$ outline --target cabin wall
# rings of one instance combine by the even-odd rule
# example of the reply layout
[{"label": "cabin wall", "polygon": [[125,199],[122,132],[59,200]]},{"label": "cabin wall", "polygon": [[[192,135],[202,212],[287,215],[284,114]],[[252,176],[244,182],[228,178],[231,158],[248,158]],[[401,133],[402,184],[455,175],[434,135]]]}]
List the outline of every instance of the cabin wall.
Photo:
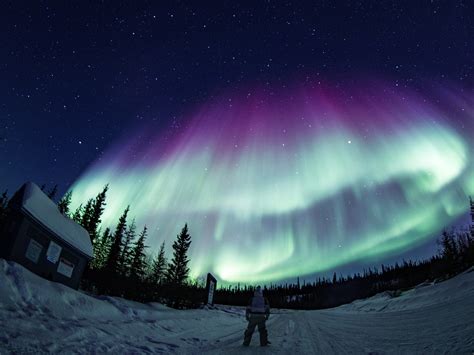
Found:
[{"label": "cabin wall", "polygon": [[15,241],[15,237],[18,233],[18,230],[20,226],[22,218],[22,215],[12,210],[8,210],[8,216],[4,224],[0,228],[0,257],[8,259],[10,256],[13,245]]},{"label": "cabin wall", "polygon": [[[31,271],[49,280],[62,283],[71,287],[77,289],[81,280],[82,274],[87,264],[87,259],[66,244],[60,239],[27,216],[21,214],[15,232],[9,237],[14,239],[9,254],[7,258],[18,262],[23,265]],[[60,253],[48,253],[51,241],[60,248]],[[54,262],[48,260],[48,256],[52,258]],[[52,247],[51,251],[55,250]]]}]

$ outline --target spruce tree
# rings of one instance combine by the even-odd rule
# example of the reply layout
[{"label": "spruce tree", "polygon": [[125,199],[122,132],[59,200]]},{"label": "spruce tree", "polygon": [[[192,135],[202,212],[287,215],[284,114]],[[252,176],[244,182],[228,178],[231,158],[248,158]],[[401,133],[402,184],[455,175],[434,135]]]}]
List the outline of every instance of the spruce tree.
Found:
[{"label": "spruce tree", "polygon": [[105,206],[106,194],[108,190],[108,183],[103,189],[96,197],[94,201],[92,202],[86,228],[90,235],[92,243],[94,244],[98,235],[97,229],[101,222],[101,218],[104,211]]},{"label": "spruce tree", "polygon": [[6,189],[0,197],[0,228],[6,217],[6,214],[8,202],[9,200],[7,195],[7,191]]},{"label": "spruce tree", "polygon": [[6,210],[9,199],[7,194],[8,192],[9,191],[5,190],[0,197],[0,209],[5,210]]},{"label": "spruce tree", "polygon": [[127,206],[119,220],[113,237],[112,242],[105,266],[108,271],[114,273],[119,273],[119,259],[121,254],[122,242],[126,229],[126,221],[129,210],[129,206]]},{"label": "spruce tree", "polygon": [[80,223],[82,219],[82,214],[83,208],[81,203],[76,209],[72,215],[71,218],[76,222],[80,224]]},{"label": "spruce tree", "polygon": [[471,237],[471,241],[474,242],[474,201],[471,196],[470,198],[469,196],[470,204],[470,208],[471,222],[470,231]]},{"label": "spruce tree", "polygon": [[94,258],[92,266],[96,269],[100,269],[104,267],[109,253],[112,242],[112,235],[110,230],[111,229],[107,227],[94,246]]},{"label": "spruce tree", "polygon": [[441,240],[442,251],[442,255],[448,262],[452,262],[455,258],[457,256],[458,250],[454,237],[453,233],[450,233],[445,230],[444,229]]},{"label": "spruce tree", "polygon": [[138,240],[134,243],[134,247],[131,252],[131,261],[130,274],[132,278],[137,279],[143,279],[146,269],[146,255],[144,251],[146,247],[145,245],[145,241],[147,234],[147,227],[145,226],[139,236]]},{"label": "spruce tree", "polygon": [[135,219],[133,219],[126,231],[124,235],[125,239],[123,241],[121,254],[119,260],[119,267],[123,275],[128,275],[130,270],[131,256],[131,251],[132,243],[136,236],[136,226]]},{"label": "spruce tree", "polygon": [[454,233],[444,230],[442,235],[441,242],[442,251],[442,256],[446,264],[448,271],[448,275],[456,272],[458,267],[458,263],[459,251],[458,246],[456,243]]},{"label": "spruce tree", "polygon": [[70,205],[72,198],[72,190],[69,191],[62,197],[58,203],[58,208],[61,214],[68,216],[70,211],[69,210]]},{"label": "spruce tree", "polygon": [[467,252],[467,260],[468,264],[473,265],[474,263],[474,201],[472,197],[469,197],[470,207],[471,223],[469,227],[469,231],[467,234],[467,247],[468,245]]},{"label": "spruce tree", "polygon": [[88,226],[89,222],[91,218],[92,210],[93,199],[92,198],[88,200],[83,210],[80,222],[80,223],[89,233]]},{"label": "spruce tree", "polygon": [[187,223],[183,228],[175,241],[172,246],[173,250],[173,257],[171,261],[168,265],[167,272],[167,280],[170,284],[175,285],[180,285],[184,284],[188,276],[189,272],[188,264],[189,260],[187,254],[189,248],[191,243],[191,238],[188,232]]},{"label": "spruce tree", "polygon": [[150,279],[153,283],[160,284],[162,283],[165,277],[165,274],[167,262],[165,254],[165,242],[163,241],[160,247],[159,253],[153,261],[152,266],[151,272]]}]

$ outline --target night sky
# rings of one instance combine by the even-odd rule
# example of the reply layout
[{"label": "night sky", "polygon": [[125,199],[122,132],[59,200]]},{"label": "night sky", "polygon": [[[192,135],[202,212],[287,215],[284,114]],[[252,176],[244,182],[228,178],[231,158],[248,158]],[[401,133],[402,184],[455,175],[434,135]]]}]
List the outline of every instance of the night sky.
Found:
[{"label": "night sky", "polygon": [[210,270],[226,281],[271,281],[332,270],[356,271],[360,265],[427,256],[437,248],[433,237],[444,227],[466,218],[466,195],[474,193],[473,115],[473,3],[468,1],[387,1],[251,2],[242,5],[237,2],[96,2],[11,2],[4,2],[0,16],[0,189],[13,192],[25,181],[58,186],[61,193],[72,187],[76,195],[75,206],[98,193],[104,183],[111,183],[109,207],[104,222],[113,225],[128,202],[138,223],[149,225],[152,250],[164,240],[169,244],[186,221],[193,237],[192,268],[195,275]]}]

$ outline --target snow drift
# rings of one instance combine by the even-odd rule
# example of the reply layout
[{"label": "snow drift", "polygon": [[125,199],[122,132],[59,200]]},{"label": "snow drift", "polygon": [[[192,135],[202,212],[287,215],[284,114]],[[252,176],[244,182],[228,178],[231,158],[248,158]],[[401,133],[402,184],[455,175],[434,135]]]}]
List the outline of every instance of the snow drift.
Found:
[{"label": "snow drift", "polygon": [[2,327],[0,334],[0,353],[105,353],[176,353],[191,354],[212,353],[219,354],[288,353],[297,354],[320,353],[328,354],[335,353],[442,353],[471,354],[474,350],[474,273],[473,269],[447,281],[435,284],[428,283],[394,297],[385,293],[333,309],[320,311],[300,311],[274,310],[268,323],[269,335],[272,345],[268,348],[259,348],[256,333],[250,348],[242,348],[241,344],[246,322],[241,308],[220,306],[210,309],[178,311],[156,303],[142,304],[112,297],[95,297],[43,279],[32,273],[18,264],[0,259],[0,323]]}]

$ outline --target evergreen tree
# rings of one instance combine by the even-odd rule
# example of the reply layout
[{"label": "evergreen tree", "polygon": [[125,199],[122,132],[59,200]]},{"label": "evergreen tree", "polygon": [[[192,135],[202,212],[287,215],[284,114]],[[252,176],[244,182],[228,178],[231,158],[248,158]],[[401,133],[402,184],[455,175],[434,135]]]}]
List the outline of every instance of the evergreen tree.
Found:
[{"label": "evergreen tree", "polygon": [[165,254],[165,243],[164,240],[160,247],[159,253],[153,261],[152,266],[150,278],[151,281],[157,284],[161,284],[165,278],[165,274],[167,262]]},{"label": "evergreen tree", "polygon": [[152,279],[150,279],[152,272],[152,270],[154,259],[152,255],[148,253],[147,252],[145,257],[146,269],[146,277],[150,280]]},{"label": "evergreen tree", "polygon": [[110,249],[105,266],[107,270],[113,273],[119,273],[119,259],[121,254],[122,242],[126,229],[126,221],[129,210],[129,206],[127,206],[119,220],[113,237],[112,242]]},{"label": "evergreen tree", "polygon": [[[108,184],[104,186],[102,191],[97,195],[95,199],[91,204],[89,215],[87,222],[86,228],[89,232],[92,243],[94,244],[98,235],[97,229],[101,222],[101,218],[104,211],[105,205],[106,194],[108,190]],[[87,211],[87,205],[86,208]]]},{"label": "evergreen tree", "polygon": [[81,225],[89,232],[88,228],[89,222],[91,218],[92,212],[93,199],[92,198],[88,200],[83,210],[80,222]]},{"label": "evergreen tree", "polygon": [[80,223],[82,219],[82,214],[83,208],[81,203],[76,209],[74,213],[73,213],[71,218],[76,222],[80,224]]},{"label": "evergreen tree", "polygon": [[145,245],[145,241],[147,234],[147,227],[145,226],[139,236],[138,240],[134,243],[134,247],[131,252],[131,261],[130,274],[132,278],[137,279],[143,279],[146,271],[146,255],[144,251],[146,247]]},{"label": "evergreen tree", "polygon": [[452,274],[458,271],[459,264],[458,266],[459,253],[458,246],[456,242],[454,233],[444,230],[442,235],[440,244],[442,248],[441,255],[445,262],[447,269],[447,274]]},{"label": "evergreen tree", "polygon": [[173,250],[173,257],[171,261],[168,265],[167,272],[167,281],[171,284],[176,285],[180,285],[184,284],[188,276],[189,272],[188,264],[189,260],[187,254],[189,248],[191,243],[191,238],[188,232],[187,223],[183,228],[175,241],[172,246]]},{"label": "evergreen tree", "polygon": [[122,249],[121,254],[119,260],[119,267],[123,275],[128,275],[130,270],[131,258],[131,251],[132,243],[136,236],[136,224],[134,218],[125,232],[125,238],[122,244]]},{"label": "evergreen tree", "polygon": [[8,201],[9,201],[7,193],[9,192],[6,190],[5,190],[0,197],[0,209],[5,210],[7,207]]},{"label": "evergreen tree", "polygon": [[470,209],[471,221],[470,232],[471,236],[471,240],[474,244],[474,201],[471,196],[470,198],[469,196],[470,204]]},{"label": "evergreen tree", "polygon": [[5,219],[8,202],[9,200],[7,195],[7,191],[6,189],[0,197],[0,228]]},{"label": "evergreen tree", "polygon": [[48,197],[52,200],[54,200],[55,197],[57,193],[58,187],[57,183],[48,193]]},{"label": "evergreen tree", "polygon": [[104,232],[94,246],[94,261],[93,259],[92,267],[96,269],[100,269],[104,267],[112,244],[112,235],[110,230],[111,229],[107,227]]},{"label": "evergreen tree", "polygon": [[60,212],[61,213],[66,216],[68,216],[70,211],[69,210],[70,205],[72,198],[72,190],[69,191],[62,197],[58,203],[58,208]]},{"label": "evergreen tree", "polygon": [[445,229],[442,234],[441,240],[441,244],[442,250],[441,249],[442,257],[448,261],[452,261],[456,258],[458,249],[455,241],[453,233],[449,233]]}]

